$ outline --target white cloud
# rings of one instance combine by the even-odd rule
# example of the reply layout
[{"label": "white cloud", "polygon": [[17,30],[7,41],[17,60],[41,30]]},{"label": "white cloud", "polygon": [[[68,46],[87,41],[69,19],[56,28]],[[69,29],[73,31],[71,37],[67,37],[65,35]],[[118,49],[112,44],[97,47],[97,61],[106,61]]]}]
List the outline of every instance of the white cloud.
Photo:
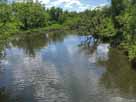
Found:
[{"label": "white cloud", "polygon": [[92,11],[94,9],[100,9],[105,6],[109,6],[108,5],[107,3],[103,3],[103,4],[96,5],[91,7]]},{"label": "white cloud", "polygon": [[46,5],[47,8],[53,7],[53,6],[57,7],[61,7],[65,10],[74,11],[79,11],[77,12],[81,11],[84,11],[86,9],[91,8],[89,4],[85,4],[83,3],[79,0],[41,0],[42,3]]}]

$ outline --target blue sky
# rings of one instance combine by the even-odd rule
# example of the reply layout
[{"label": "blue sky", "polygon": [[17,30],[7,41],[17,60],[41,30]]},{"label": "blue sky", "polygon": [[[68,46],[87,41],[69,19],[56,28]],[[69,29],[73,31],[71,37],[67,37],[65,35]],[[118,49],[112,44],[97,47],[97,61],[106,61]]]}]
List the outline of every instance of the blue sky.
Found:
[{"label": "blue sky", "polygon": [[[73,11],[77,11],[78,12],[83,11],[87,9],[92,9],[98,6],[103,6],[109,4],[109,2],[107,2],[111,0],[39,0],[41,3],[45,4],[47,8],[49,8],[53,6],[58,7],[60,7],[64,9],[64,10]],[[11,1],[17,1],[15,0],[9,0],[9,1],[13,2]]]},{"label": "blue sky", "polygon": [[94,8],[98,6],[108,5],[106,4],[110,3],[108,1],[110,0],[39,0],[47,6],[45,7],[51,8],[49,7],[55,6],[56,7],[60,7],[64,9],[64,10],[75,11],[79,12],[80,11],[84,11],[86,9],[90,8]]}]

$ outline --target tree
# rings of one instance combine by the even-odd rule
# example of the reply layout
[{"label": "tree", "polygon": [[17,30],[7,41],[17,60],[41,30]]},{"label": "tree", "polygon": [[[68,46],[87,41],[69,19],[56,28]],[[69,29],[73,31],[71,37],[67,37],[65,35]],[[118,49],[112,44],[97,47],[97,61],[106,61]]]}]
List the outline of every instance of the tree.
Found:
[{"label": "tree", "polygon": [[57,8],[53,7],[52,8],[48,10],[48,12],[50,16],[50,24],[55,23],[63,24],[62,23],[64,22],[65,18],[65,16],[63,10],[61,8]]},{"label": "tree", "polygon": [[4,26],[5,25],[7,25],[5,24],[11,21],[12,12],[11,7],[12,6],[10,6],[6,4],[0,4],[0,28]]},{"label": "tree", "polygon": [[14,4],[13,5],[13,11],[16,18],[20,23],[20,28],[26,30],[26,29],[37,28],[46,26],[46,17],[47,15],[44,8],[41,4],[29,3],[16,3]]}]

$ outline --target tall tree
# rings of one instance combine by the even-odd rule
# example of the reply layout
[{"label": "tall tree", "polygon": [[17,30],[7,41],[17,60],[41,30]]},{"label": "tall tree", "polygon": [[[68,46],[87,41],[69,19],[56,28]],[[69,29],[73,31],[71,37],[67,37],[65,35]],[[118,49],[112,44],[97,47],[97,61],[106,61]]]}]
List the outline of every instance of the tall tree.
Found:
[{"label": "tall tree", "polygon": [[47,16],[44,8],[41,4],[29,3],[15,3],[14,5],[13,3],[13,8],[14,14],[16,17],[16,18],[20,23],[20,28],[24,29],[28,29],[42,27],[46,26],[46,16]]}]

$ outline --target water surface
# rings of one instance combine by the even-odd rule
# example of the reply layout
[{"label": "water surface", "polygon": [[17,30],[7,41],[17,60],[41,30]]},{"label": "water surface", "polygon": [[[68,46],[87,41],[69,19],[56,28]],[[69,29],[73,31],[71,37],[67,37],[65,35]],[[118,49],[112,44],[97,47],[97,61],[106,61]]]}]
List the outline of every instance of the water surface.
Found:
[{"label": "water surface", "polygon": [[86,36],[69,35],[61,34],[60,35],[56,34],[34,34],[32,35],[23,36],[19,37],[15,37],[12,41],[11,40],[2,52],[3,57],[1,57],[0,70],[0,102],[136,102],[136,71],[131,68],[126,56],[122,53],[116,49],[110,49],[108,44],[96,44],[92,42],[89,45],[89,46],[84,43]]}]

